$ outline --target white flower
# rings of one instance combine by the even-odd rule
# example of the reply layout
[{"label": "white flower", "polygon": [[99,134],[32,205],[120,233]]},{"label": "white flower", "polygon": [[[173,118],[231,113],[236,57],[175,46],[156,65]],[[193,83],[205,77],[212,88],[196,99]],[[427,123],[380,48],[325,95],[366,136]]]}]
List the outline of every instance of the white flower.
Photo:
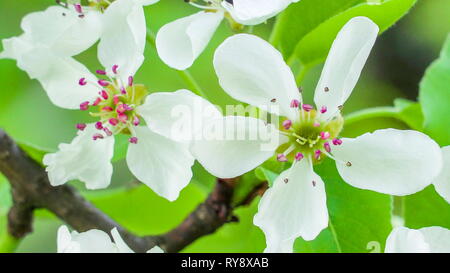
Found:
[{"label": "white flower", "polygon": [[388,237],[386,242],[385,253],[450,253],[450,230],[436,226],[431,227],[427,227],[415,230],[404,227],[398,227],[394,229]]},{"label": "white flower", "polygon": [[[135,177],[150,187],[158,194],[172,201],[178,197],[179,193],[189,182],[192,176],[191,168],[194,161],[186,143],[174,141],[144,126],[142,117],[138,113],[138,109],[144,102],[148,94],[145,87],[134,82],[134,76],[144,59],[143,55],[145,42],[145,20],[130,32],[120,30],[129,26],[116,26],[116,34],[102,37],[105,41],[109,39],[115,40],[114,46],[103,46],[101,41],[98,50],[98,58],[104,69],[96,71],[97,76],[92,73],[83,65],[71,57],[55,54],[54,50],[39,43],[30,48],[26,46],[27,52],[19,57],[18,64],[33,77],[39,80],[53,103],[63,108],[84,110],[99,120],[91,124],[77,124],[78,134],[70,144],[60,144],[58,152],[45,155],[43,162],[47,167],[50,183],[55,186],[77,179],[85,182],[87,189],[99,189],[107,187],[110,183],[113,171],[111,161],[114,152],[115,136],[120,134],[128,137],[130,143],[126,157],[129,168]],[[131,13],[122,6],[137,8],[129,3],[137,1],[124,1],[118,0],[108,7],[109,15],[105,12],[103,20],[120,21],[125,13],[127,20],[133,21],[143,19],[137,14]],[[34,27],[39,28],[39,24],[31,24],[27,33],[36,33]],[[10,52],[21,48],[13,47],[4,52]]]},{"label": "white flower", "polygon": [[[274,16],[285,9],[289,4],[299,0],[199,0],[192,0],[188,3],[204,10],[187,17],[181,18],[167,24],[160,29],[156,38],[156,45],[160,58],[169,66],[176,69],[183,70],[189,68],[203,51],[223,19],[231,17],[234,21],[244,25],[254,25],[259,24]],[[201,2],[205,4],[197,4]]]},{"label": "white flower", "polygon": [[278,51],[265,41],[253,35],[239,34],[227,39],[215,52],[214,65],[221,86],[233,98],[274,113],[278,110],[283,122],[279,132],[272,126],[265,126],[263,121],[255,118],[228,116],[206,122],[205,128],[217,127],[230,129],[233,134],[250,135],[255,130],[271,132],[276,131],[279,144],[269,149],[264,138],[243,139],[199,139],[192,142],[191,153],[212,174],[222,178],[236,177],[253,169],[274,155],[280,161],[293,161],[291,168],[281,173],[269,190],[263,196],[253,223],[265,232],[267,244],[266,252],[291,252],[294,240],[300,236],[307,240],[313,240],[328,224],[328,214],[326,204],[326,195],[323,180],[313,171],[313,164],[321,162],[326,156],[334,159],[339,173],[346,182],[356,187],[394,195],[407,195],[421,190],[435,180],[442,167],[442,153],[438,145],[426,135],[416,131],[387,129],[365,134],[353,139],[338,139],[343,123],[340,110],[354,88],[378,34],[378,26],[366,17],[355,17],[344,26],[333,43],[316,90],[314,100],[318,110],[311,105],[304,104],[295,82],[294,76]]},{"label": "white flower", "polygon": [[[108,56],[119,52],[123,60],[115,60],[117,65],[124,69],[131,59],[138,63],[144,59],[142,53],[145,44],[146,28],[145,18],[142,6],[155,3],[159,0],[127,0],[103,1],[90,1],[90,6],[82,6],[78,4],[64,4],[49,7],[44,11],[30,13],[23,18],[21,25],[24,33],[19,36],[3,40],[4,51],[0,53],[0,58],[8,58],[17,60],[18,67],[27,72],[31,78],[39,80],[44,87],[51,93],[61,93],[58,84],[49,86],[47,80],[48,74],[53,73],[63,74],[71,71],[59,71],[60,67],[52,66],[57,59],[62,59],[67,65],[76,66],[69,58],[86,50],[100,39],[99,47],[99,58],[110,68],[113,64],[108,64]],[[65,108],[75,108],[76,106],[73,101],[61,99],[50,96],[53,102],[58,106]]]},{"label": "white flower", "polygon": [[[123,240],[116,227],[111,230],[111,235],[114,241],[112,243],[110,236],[106,233],[100,230],[94,229],[85,232],[79,233],[75,231],[70,232],[68,228],[63,225],[58,229],[57,240],[57,252],[60,253],[134,253]],[[156,246],[146,253],[165,253],[160,247]]]}]

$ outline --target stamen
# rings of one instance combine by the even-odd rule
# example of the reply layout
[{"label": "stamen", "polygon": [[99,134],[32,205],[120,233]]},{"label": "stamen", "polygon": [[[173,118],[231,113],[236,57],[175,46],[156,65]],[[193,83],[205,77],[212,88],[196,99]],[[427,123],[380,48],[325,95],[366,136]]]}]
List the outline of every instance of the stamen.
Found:
[{"label": "stamen", "polygon": [[87,82],[85,78],[80,78],[79,81],[79,85],[83,86],[87,84]]},{"label": "stamen", "polygon": [[333,145],[341,145],[342,144],[342,140],[340,139],[336,138],[332,140]]},{"label": "stamen", "polygon": [[320,132],[320,137],[322,140],[326,140],[326,139],[330,138],[330,133],[328,132]]},{"label": "stamen", "polygon": [[112,112],[114,109],[113,108],[109,106],[106,106],[102,108],[102,111],[108,112]]},{"label": "stamen", "polygon": [[82,11],[82,6],[79,4],[74,4],[74,5],[76,12],[80,13],[80,14],[84,13]]},{"label": "stamen", "polygon": [[96,122],[95,124],[95,128],[98,130],[102,130],[103,129],[103,125],[102,122],[98,121],[100,122]]},{"label": "stamen", "polygon": [[321,151],[320,150],[316,150],[314,154],[314,158],[317,160],[319,160],[321,156]]},{"label": "stamen", "polygon": [[107,100],[109,98],[109,94],[104,90],[103,90],[99,92],[99,95],[105,100]]},{"label": "stamen", "polygon": [[299,161],[304,158],[304,155],[300,152],[295,155],[295,160],[298,161]]},{"label": "stamen", "polygon": [[322,106],[320,112],[320,113],[325,114],[323,113],[327,112],[327,107],[326,106]]},{"label": "stamen", "polygon": [[115,118],[111,118],[110,120],[109,118],[109,122],[112,126],[116,126],[119,122],[119,120]]},{"label": "stamen", "polygon": [[106,127],[104,127],[103,130],[106,134],[107,136],[111,136],[114,134]]},{"label": "stamen", "polygon": [[131,137],[129,140],[129,142],[133,144],[137,144],[138,142],[138,138],[136,137]]},{"label": "stamen", "polygon": [[292,121],[290,120],[285,120],[284,122],[283,120],[282,126],[283,126],[285,130],[289,130],[290,129],[292,125]]},{"label": "stamen", "polygon": [[320,123],[316,121],[316,122],[313,123],[313,126],[316,127],[320,127]]},{"label": "stamen", "polygon": [[96,99],[92,105],[94,106],[98,106],[101,101],[102,101],[101,98],[96,98]]},{"label": "stamen", "polygon": [[277,160],[280,162],[285,162],[287,161],[287,157],[283,154],[278,154],[277,156]]},{"label": "stamen", "polygon": [[329,142],[325,142],[327,143],[324,143],[324,148],[329,154],[331,152],[331,148]]},{"label": "stamen", "polygon": [[81,131],[84,131],[87,126],[86,124],[82,123],[78,123],[76,126],[77,129]]},{"label": "stamen", "polygon": [[101,79],[103,80],[98,80],[98,84],[103,87],[107,87],[110,83],[108,81]]},{"label": "stamen", "polygon": [[136,116],[134,116],[133,124],[134,126],[138,126],[140,123],[140,119]]},{"label": "stamen", "polygon": [[125,88],[123,87],[121,87],[121,94],[125,95],[126,93],[127,95],[127,92]]},{"label": "stamen", "polygon": [[118,105],[120,101],[119,97],[120,96],[116,95],[113,97],[113,101],[114,105]]},{"label": "stamen", "polygon": [[96,70],[96,73],[100,75],[106,75],[107,74],[106,71],[102,70]]},{"label": "stamen", "polygon": [[87,110],[88,110],[89,106],[89,102],[87,101],[80,104],[80,110],[84,111]]},{"label": "stamen", "polygon": [[304,111],[308,112],[314,109],[315,108],[311,105],[307,104],[303,104],[302,107]]},{"label": "stamen", "polygon": [[118,114],[118,120],[123,123],[126,123],[128,120],[128,116],[125,114],[122,113]]},{"label": "stamen", "polygon": [[118,67],[120,66],[116,65],[113,65],[112,68],[113,73],[116,74],[118,73]]},{"label": "stamen", "polygon": [[133,86],[133,82],[134,80],[133,76],[129,76],[128,79],[128,86],[131,86],[129,87]]},{"label": "stamen", "polygon": [[102,139],[105,137],[101,134],[98,133],[93,135],[93,139],[94,141],[98,139]]},{"label": "stamen", "polygon": [[290,107],[293,108],[298,108],[300,104],[299,100],[295,99],[293,99],[290,104]]}]

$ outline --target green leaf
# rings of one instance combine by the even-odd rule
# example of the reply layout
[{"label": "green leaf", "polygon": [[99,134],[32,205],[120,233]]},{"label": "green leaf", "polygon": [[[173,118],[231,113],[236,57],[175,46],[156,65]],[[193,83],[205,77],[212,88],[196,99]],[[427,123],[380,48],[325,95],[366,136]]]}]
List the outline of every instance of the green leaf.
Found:
[{"label": "green leaf", "polygon": [[249,207],[244,207],[236,209],[234,213],[239,219],[239,223],[228,223],[222,227],[215,233],[211,235],[203,237],[199,239],[185,249],[183,252],[199,252],[203,253],[207,252],[232,253],[259,253],[263,251],[265,247],[265,238],[263,232],[257,227],[253,225],[253,219],[254,215],[257,211],[257,209],[260,198],[256,198]]},{"label": "green leaf", "polygon": [[352,18],[358,16],[365,16],[373,20],[380,28],[380,32],[385,31],[409,11],[409,10],[416,2],[416,0],[387,0],[383,1],[333,0],[303,0],[298,3],[292,5],[280,16],[276,26],[273,41],[274,45],[280,48],[285,58],[291,63],[297,58],[303,66],[310,66],[319,63],[325,59],[327,55],[332,43],[340,29]]},{"label": "green leaf", "polygon": [[422,106],[425,119],[424,124],[425,132],[438,142],[442,146],[450,145],[450,132],[449,128],[450,120],[450,37],[449,35],[441,53],[440,58],[431,65],[427,70],[420,84],[419,100]]},{"label": "green leaf", "polygon": [[326,20],[358,4],[365,2],[365,0],[323,0],[319,1],[313,0],[303,0],[298,3],[292,4],[278,17],[271,40],[272,44],[277,47],[287,59],[293,54],[297,45],[307,34],[311,32]]},{"label": "green leaf", "polygon": [[424,190],[415,194],[403,197],[403,216],[407,227],[416,229],[431,226],[441,226],[450,229],[450,205],[435,191],[433,186],[429,186]]},{"label": "green leaf", "polygon": [[338,174],[334,161],[327,159],[321,164],[315,167],[316,172],[321,176],[325,183],[327,195],[327,202],[330,218],[329,227],[320,234],[315,240],[307,242],[300,238],[296,241],[295,248],[296,252],[359,252],[380,251],[384,249],[385,241],[392,228],[391,225],[391,197],[371,191],[358,189],[346,184]]},{"label": "green leaf", "polygon": [[255,173],[259,180],[267,181],[269,185],[269,187],[272,187],[273,184],[276,179],[279,175],[279,173],[276,173],[272,171],[261,166],[262,167],[258,167],[255,171]]}]

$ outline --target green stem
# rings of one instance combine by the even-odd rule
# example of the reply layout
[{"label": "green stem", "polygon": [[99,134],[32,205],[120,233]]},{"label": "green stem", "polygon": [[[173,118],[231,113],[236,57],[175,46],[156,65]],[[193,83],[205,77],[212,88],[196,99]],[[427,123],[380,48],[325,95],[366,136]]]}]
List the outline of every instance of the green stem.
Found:
[{"label": "green stem", "polygon": [[280,18],[282,15],[278,15],[275,22],[274,26],[273,26],[269,40],[270,43],[275,46],[277,45],[280,36],[280,32],[282,29],[282,24],[279,22],[281,21]]},{"label": "green stem", "polygon": [[296,77],[296,83],[298,87],[304,79],[304,78],[309,71],[311,66],[307,65],[302,65]]},{"label": "green stem", "polygon": [[13,236],[9,234],[10,233],[6,231],[1,234],[0,237],[0,253],[11,253],[15,252],[18,247],[18,246],[21,241],[21,239],[16,238]]},{"label": "green stem", "polygon": [[345,116],[345,125],[347,126],[353,123],[355,123],[366,119],[375,118],[393,118],[401,120],[397,109],[393,107],[377,107],[373,108],[370,108],[358,111]]},{"label": "green stem", "polygon": [[[185,83],[190,90],[196,94],[205,98],[207,98],[206,94],[204,92],[198,83],[192,75],[188,70],[176,70],[178,74]],[[146,41],[153,47],[156,49],[155,36],[155,34],[149,29],[147,29]]]}]

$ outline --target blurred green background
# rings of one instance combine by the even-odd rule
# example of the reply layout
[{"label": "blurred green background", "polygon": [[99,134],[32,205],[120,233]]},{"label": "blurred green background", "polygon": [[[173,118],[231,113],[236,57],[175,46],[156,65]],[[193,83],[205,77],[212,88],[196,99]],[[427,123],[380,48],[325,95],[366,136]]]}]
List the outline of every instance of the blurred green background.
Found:
[{"label": "blurred green background", "polygon": [[[437,57],[444,41],[450,31],[450,0],[419,0],[411,12],[379,38],[358,84],[345,108],[345,113],[368,107],[392,105],[394,98],[407,98],[413,100],[417,98],[419,83],[427,66]],[[53,150],[62,142],[70,142],[76,131],[74,127],[76,123],[86,121],[86,115],[77,111],[64,110],[52,105],[38,82],[30,80],[26,73],[17,68],[14,60],[0,60],[0,127],[17,140]],[[181,197],[175,203],[171,203],[157,196],[145,187],[133,188],[128,195],[122,196],[122,192],[117,192],[114,201],[111,203],[111,192],[86,193],[95,197],[95,203],[118,221],[137,233],[144,234],[165,232],[183,219],[208,194],[209,184],[213,178],[197,167],[198,173],[195,178],[203,183],[193,183],[183,191]],[[255,204],[249,208],[240,209],[241,223],[229,225],[214,235],[202,238],[185,251],[233,251],[236,247],[236,240],[226,240],[235,237],[239,234],[242,251],[261,251],[264,247],[263,233],[251,225],[251,217],[255,209]],[[233,100],[220,89],[212,65],[212,56],[216,47],[232,32],[226,23],[223,23],[206,50],[196,62],[190,70],[213,103],[220,105],[233,104]],[[185,87],[184,83],[175,71],[163,64],[152,47],[146,46],[146,61],[136,76],[136,82],[145,84],[152,92],[173,91]],[[20,21],[25,14],[43,9],[55,3],[51,0],[0,0],[0,40],[21,34]],[[56,248],[56,229],[60,223],[47,213],[40,213],[35,224],[35,232],[26,238],[18,250],[24,252],[35,251],[44,252],[54,252]],[[157,4],[145,8],[147,23],[150,29],[155,32],[163,25],[171,21],[198,11],[180,0],[162,0]],[[117,188],[126,186],[132,188],[133,184],[123,182],[133,180],[123,162],[116,162],[113,185]],[[312,95],[321,70],[320,64],[308,74],[303,84],[307,100],[311,102]],[[96,57],[96,46],[76,58],[92,69],[100,68]],[[255,27],[254,33],[268,39],[274,19],[265,24]],[[0,231],[5,228],[5,223],[0,220]],[[0,194],[0,198],[8,198],[4,195]],[[216,240],[221,243],[212,244]]]}]

